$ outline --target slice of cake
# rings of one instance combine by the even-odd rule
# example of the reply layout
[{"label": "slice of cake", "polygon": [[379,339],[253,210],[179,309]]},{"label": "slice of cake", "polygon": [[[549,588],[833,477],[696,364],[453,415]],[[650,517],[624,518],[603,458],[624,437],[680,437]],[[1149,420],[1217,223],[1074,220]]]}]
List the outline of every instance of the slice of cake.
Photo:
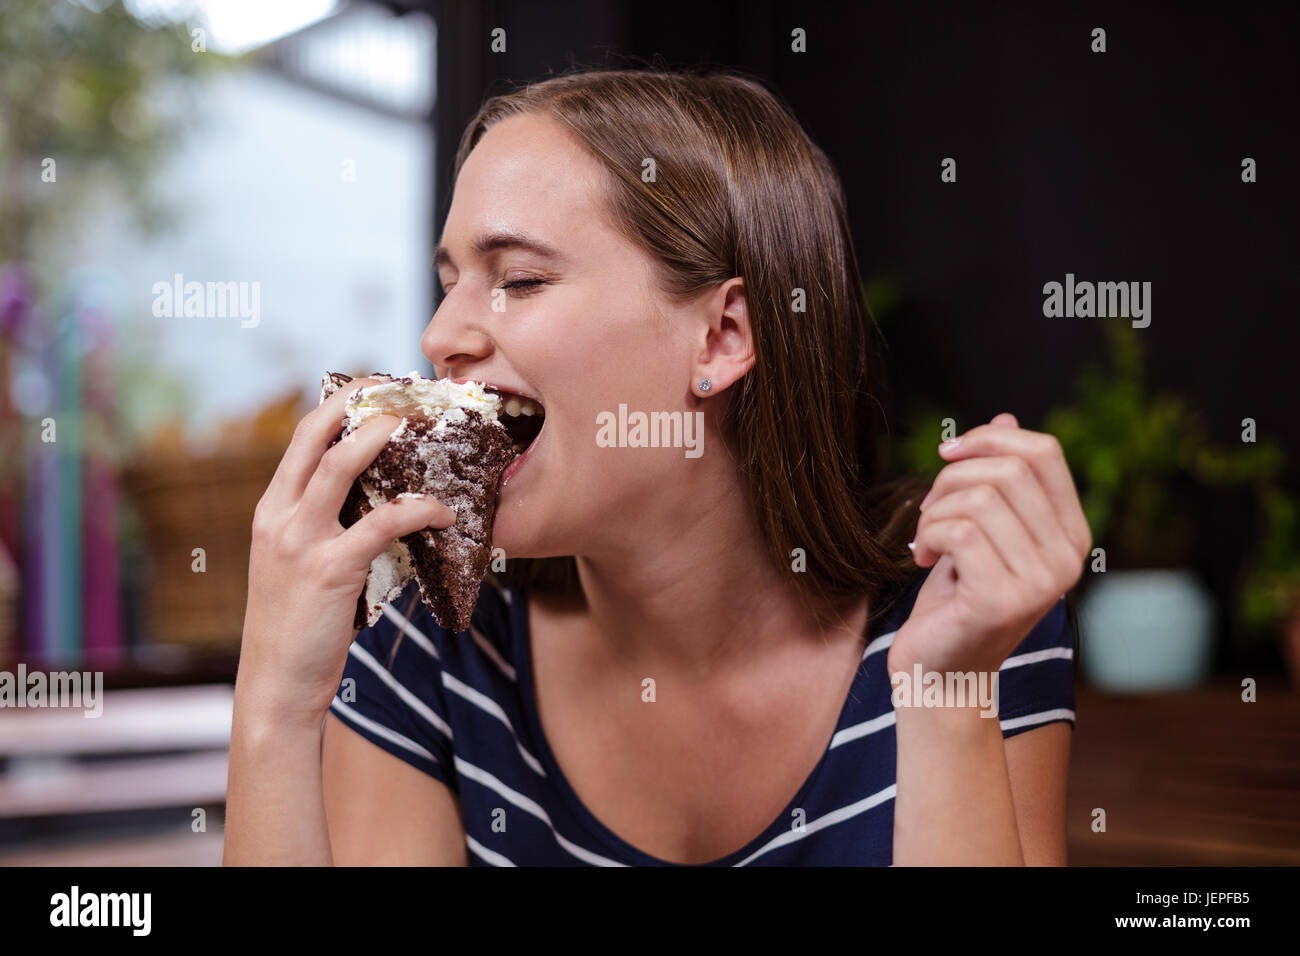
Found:
[{"label": "slice of cake", "polygon": [[[480,586],[489,566],[492,529],[500,474],[515,456],[511,434],[499,419],[503,403],[500,396],[479,383],[428,379],[413,373],[354,391],[346,405],[342,431],[345,436],[379,415],[394,415],[403,419],[373,463],[354,482],[340,514],[341,525],[350,526],[379,504],[412,494],[428,494],[455,510],[455,524],[443,530],[424,529],[400,538],[372,562],[357,609],[353,627],[376,623],[385,605],[399,596],[413,577],[439,625],[452,632],[468,629]],[[321,400],[353,380],[339,373],[328,373],[323,377]]]}]

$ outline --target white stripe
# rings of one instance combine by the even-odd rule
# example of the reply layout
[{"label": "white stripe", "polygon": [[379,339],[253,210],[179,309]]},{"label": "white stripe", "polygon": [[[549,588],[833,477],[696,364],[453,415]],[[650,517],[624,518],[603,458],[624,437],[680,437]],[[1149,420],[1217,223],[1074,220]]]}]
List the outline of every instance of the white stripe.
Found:
[{"label": "white stripe", "polygon": [[896,716],[892,710],[874,718],[845,728],[835,733],[829,746],[828,751],[840,745],[873,733],[894,724]]},{"label": "white stripe", "polygon": [[385,605],[383,609],[384,616],[394,623],[418,645],[433,657],[440,660],[440,655],[430,639],[407,619],[390,605]]},{"label": "white stripe", "polygon": [[471,626],[470,632],[475,642],[480,648],[497,666],[510,681],[517,681],[516,673],[513,667],[501,657],[495,647],[477,628]]},{"label": "white stripe", "polygon": [[449,741],[453,738],[452,729],[437,713],[399,682],[360,645],[353,643],[349,651],[394,691],[401,700],[447,737]]},{"label": "white stripe", "polygon": [[[892,711],[864,722],[847,727],[837,732],[833,737],[828,750],[875,732],[895,723],[897,714]],[[1064,718],[1075,719],[1075,711],[1067,709],[1058,709],[1011,719],[1000,722],[1002,729],[1006,730]]]},{"label": "white stripe", "polygon": [[1000,722],[1001,729],[1005,731],[1021,727],[1034,725],[1062,719],[1075,720],[1075,712],[1070,709],[1056,709],[1009,719]]},{"label": "white stripe", "polygon": [[864,659],[871,654],[890,647],[898,631],[892,631],[878,637],[869,643],[864,651],[862,658]]},{"label": "white stripe", "polygon": [[503,855],[486,848],[467,833],[466,840],[469,849],[488,863],[498,867],[514,867],[517,865]]},{"label": "white stripe", "polygon": [[479,691],[467,685],[444,670],[442,674],[442,682],[444,686],[503,723],[510,731],[520,754],[528,765],[539,775],[545,778],[546,774],[539,761],[523,747],[508,717],[503,710],[496,702]]},{"label": "white stripe", "polygon": [[802,839],[813,833],[851,818],[896,797],[896,783],[890,786],[862,800],[827,814],[807,824],[800,830],[791,829],[779,835],[749,856],[734,866],[744,866],[770,851]]},{"label": "white stripe", "polygon": [[475,781],[491,789],[511,803],[542,820],[550,829],[558,844],[573,856],[592,865],[615,867],[622,867],[627,865],[599,855],[575,844],[559,834],[543,808],[534,801],[508,787],[493,775],[465,761],[461,757],[455,756],[455,766],[458,772],[463,778]]},{"label": "white stripe", "polygon": [[[1027,653],[1007,658],[1002,665],[1001,670],[1032,664],[1051,659],[1073,659],[1073,649],[1069,647],[1057,647]],[[891,646],[898,631],[894,631],[880,636],[868,644],[863,654],[863,659],[872,654]]]},{"label": "white stripe", "polygon": [[426,749],[405,737],[355,711],[336,696],[331,704],[331,708],[335,713],[351,722],[380,736],[407,750],[422,756],[435,763],[439,763],[436,757]]},{"label": "white stripe", "polygon": [[1055,647],[1008,657],[1003,663],[1000,670],[1033,664],[1052,659],[1073,659],[1073,647]]}]

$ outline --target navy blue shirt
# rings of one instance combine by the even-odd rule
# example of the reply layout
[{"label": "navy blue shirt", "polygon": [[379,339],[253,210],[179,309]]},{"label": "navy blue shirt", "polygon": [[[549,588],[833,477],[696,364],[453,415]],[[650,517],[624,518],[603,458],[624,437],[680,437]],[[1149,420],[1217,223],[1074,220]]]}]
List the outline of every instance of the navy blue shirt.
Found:
[{"label": "navy blue shirt", "polygon": [[[414,600],[414,584],[353,642],[332,712],[357,733],[448,786],[459,798],[471,865],[683,865],[653,857],[616,836],[583,805],[558,766],[538,721],[524,593],[489,575],[482,586],[470,629],[454,634],[439,627],[421,602]],[[906,595],[871,628],[863,656],[829,743],[817,766],[777,818],[747,845],[704,866],[891,865],[896,751],[892,688],[885,669],[886,652],[899,626],[906,620],[928,570],[920,573]],[[1073,640],[1062,599],[1003,663],[997,684],[998,716],[1004,738],[1053,722],[1074,723]],[[509,820],[504,832],[493,831],[503,807]]]}]

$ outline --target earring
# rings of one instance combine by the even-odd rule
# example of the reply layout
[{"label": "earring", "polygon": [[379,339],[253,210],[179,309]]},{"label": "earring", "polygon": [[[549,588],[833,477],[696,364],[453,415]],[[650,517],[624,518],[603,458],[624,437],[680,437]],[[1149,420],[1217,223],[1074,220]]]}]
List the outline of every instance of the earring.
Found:
[{"label": "earring", "polygon": [[698,387],[701,392],[707,392],[711,389],[712,385],[709,379],[705,378],[699,381]]}]

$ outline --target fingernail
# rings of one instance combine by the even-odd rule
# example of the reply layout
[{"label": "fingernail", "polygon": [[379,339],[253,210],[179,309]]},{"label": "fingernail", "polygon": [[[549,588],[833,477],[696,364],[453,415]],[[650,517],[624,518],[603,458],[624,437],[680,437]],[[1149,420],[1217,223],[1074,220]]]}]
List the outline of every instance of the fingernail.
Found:
[{"label": "fingernail", "polygon": [[957,447],[961,441],[961,435],[941,443],[940,448],[942,450],[951,450]]},{"label": "fingernail", "polygon": [[431,494],[419,492],[408,492],[399,493],[396,497],[398,499],[410,499],[422,502],[429,502],[438,504],[447,510],[450,514],[455,515],[456,513],[455,509],[441,501]]}]

